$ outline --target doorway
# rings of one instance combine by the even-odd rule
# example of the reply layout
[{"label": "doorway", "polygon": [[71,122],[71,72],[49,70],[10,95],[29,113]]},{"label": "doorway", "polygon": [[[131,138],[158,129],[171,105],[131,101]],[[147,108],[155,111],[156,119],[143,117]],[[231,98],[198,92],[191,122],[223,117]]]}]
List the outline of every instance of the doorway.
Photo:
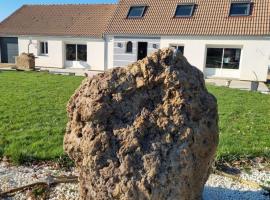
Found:
[{"label": "doorway", "polygon": [[146,57],[147,55],[147,51],[148,43],[146,42],[138,42],[138,54],[137,59],[140,60]]},{"label": "doorway", "polygon": [[7,37],[5,38],[0,38],[0,42],[1,56],[0,55],[1,59],[0,62],[3,63],[15,63],[15,57],[18,56],[18,38],[15,38]]}]

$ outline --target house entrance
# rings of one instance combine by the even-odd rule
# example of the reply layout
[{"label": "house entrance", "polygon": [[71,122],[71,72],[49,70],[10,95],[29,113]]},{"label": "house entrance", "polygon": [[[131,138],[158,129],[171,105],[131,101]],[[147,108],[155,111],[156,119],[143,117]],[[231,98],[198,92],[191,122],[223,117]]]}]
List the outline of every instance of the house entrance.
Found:
[{"label": "house entrance", "polygon": [[138,42],[138,54],[137,59],[140,60],[146,57],[147,55],[147,51],[148,43],[146,42]]}]

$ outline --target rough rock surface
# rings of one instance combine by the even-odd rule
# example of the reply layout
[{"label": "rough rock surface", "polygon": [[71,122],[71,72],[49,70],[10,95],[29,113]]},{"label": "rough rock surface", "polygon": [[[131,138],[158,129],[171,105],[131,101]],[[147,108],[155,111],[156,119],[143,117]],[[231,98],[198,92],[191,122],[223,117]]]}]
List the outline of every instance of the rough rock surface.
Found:
[{"label": "rough rock surface", "polygon": [[174,55],[172,49],[163,49],[144,59],[124,68],[116,68],[85,80],[70,100],[68,107],[69,121],[64,141],[65,150],[76,163],[80,174],[80,199],[95,200],[119,199],[124,200],[142,200],[146,199],[161,200],[195,200],[201,198],[204,185],[208,178],[210,169],[218,143],[218,119],[216,99],[206,91],[203,75],[197,68],[191,66],[181,54]]},{"label": "rough rock surface", "polygon": [[35,58],[34,54],[32,54],[22,53],[20,56],[16,57],[16,63],[17,69],[24,70],[34,70],[35,68]]}]

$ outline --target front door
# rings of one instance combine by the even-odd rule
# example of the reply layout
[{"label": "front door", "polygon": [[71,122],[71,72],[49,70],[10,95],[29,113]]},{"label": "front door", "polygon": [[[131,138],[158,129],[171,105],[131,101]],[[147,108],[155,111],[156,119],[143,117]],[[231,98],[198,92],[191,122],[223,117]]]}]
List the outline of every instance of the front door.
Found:
[{"label": "front door", "polygon": [[138,42],[138,54],[137,59],[140,60],[146,57],[147,55],[147,51],[148,43],[146,42]]}]

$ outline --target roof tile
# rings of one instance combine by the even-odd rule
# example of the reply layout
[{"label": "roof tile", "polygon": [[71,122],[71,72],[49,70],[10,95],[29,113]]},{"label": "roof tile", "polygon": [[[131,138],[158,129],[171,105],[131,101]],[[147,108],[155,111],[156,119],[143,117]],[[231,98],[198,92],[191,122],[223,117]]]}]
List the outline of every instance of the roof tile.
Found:
[{"label": "roof tile", "polygon": [[[140,35],[144,34],[159,35],[270,35],[270,0],[252,0],[253,7],[251,16],[230,17],[229,13],[231,2],[235,2],[238,1],[243,2],[243,0],[161,0],[120,0],[119,4],[106,31],[106,34],[136,34]],[[196,4],[194,15],[190,18],[174,18],[175,9],[178,4],[187,2]],[[127,19],[126,16],[131,5],[137,5],[142,4],[149,6],[143,18],[139,19]]]},{"label": "roof tile", "polygon": [[116,5],[108,4],[81,4],[75,5],[67,4],[65,5],[26,5],[22,7],[5,20],[0,24],[0,34],[23,35],[35,35],[62,36],[66,36],[93,37],[98,38],[102,37],[105,30],[115,10]]}]

